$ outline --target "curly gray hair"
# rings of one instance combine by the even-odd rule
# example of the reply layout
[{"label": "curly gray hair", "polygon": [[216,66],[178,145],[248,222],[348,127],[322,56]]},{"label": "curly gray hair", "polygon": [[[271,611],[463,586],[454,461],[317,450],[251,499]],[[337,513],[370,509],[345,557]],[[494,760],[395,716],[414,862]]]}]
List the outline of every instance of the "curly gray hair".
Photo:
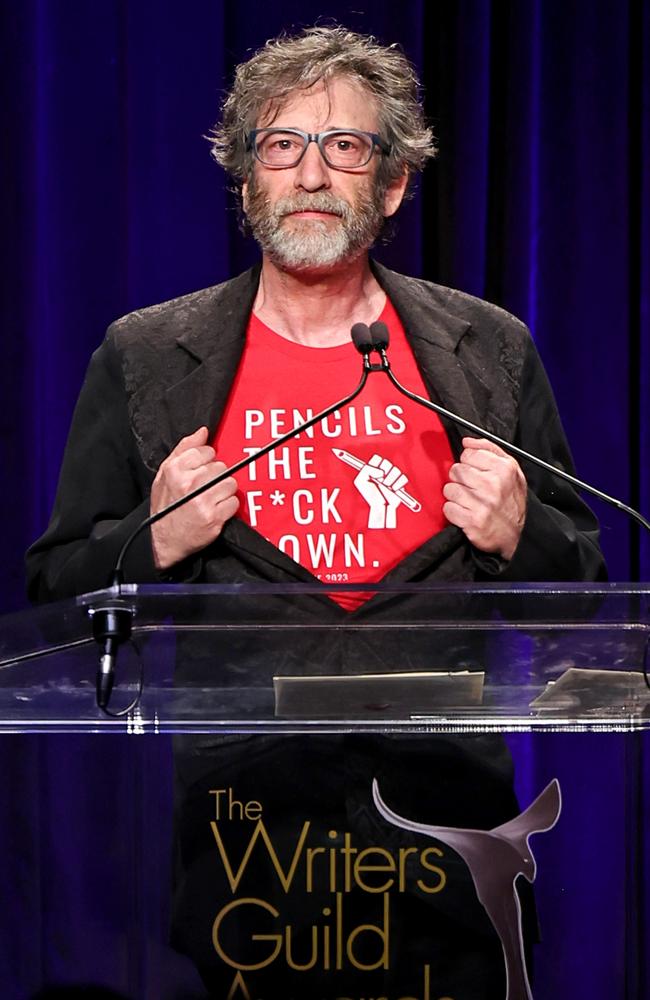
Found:
[{"label": "curly gray hair", "polygon": [[211,156],[240,183],[250,176],[254,156],[246,147],[246,138],[264,110],[272,118],[288,94],[297,90],[306,90],[318,83],[337,77],[346,77],[358,81],[372,97],[377,108],[379,132],[390,146],[390,154],[381,157],[377,175],[378,183],[385,186],[407,171],[411,175],[421,170],[436,151],[431,129],[427,127],[419,97],[419,83],[414,68],[396,45],[383,46],[373,37],[359,34],[340,27],[315,26],[293,36],[282,35],[270,40],[247,61],[237,66],[233,87],[223,103],[222,121],[213,128],[208,138],[212,145]]}]

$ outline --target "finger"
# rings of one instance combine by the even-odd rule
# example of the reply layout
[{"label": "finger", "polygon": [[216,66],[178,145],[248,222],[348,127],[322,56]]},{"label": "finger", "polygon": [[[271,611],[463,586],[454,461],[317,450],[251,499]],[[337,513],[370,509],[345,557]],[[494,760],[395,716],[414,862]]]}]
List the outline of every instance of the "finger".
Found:
[{"label": "finger", "polygon": [[457,484],[472,493],[476,498],[484,500],[498,497],[509,490],[509,477],[503,475],[503,470],[476,468],[475,466],[463,463],[453,473],[449,469],[449,482]]},{"label": "finger", "polygon": [[217,507],[218,519],[222,524],[236,514],[240,506],[240,500],[238,496],[232,495],[220,502]]},{"label": "finger", "polygon": [[475,506],[475,494],[465,486],[455,483],[447,482],[443,488],[443,495],[446,501],[449,501],[467,511],[472,510]]},{"label": "finger", "polygon": [[382,467],[382,462],[384,461],[380,455],[374,454],[371,458],[368,463],[371,467],[378,468]]},{"label": "finger", "polygon": [[[196,470],[209,464],[214,466],[215,462],[215,451],[209,444],[204,446],[192,448],[177,455],[171,454],[167,461],[168,465],[173,465],[174,468],[183,472],[189,472]],[[214,472],[215,476],[219,472]]]},{"label": "finger", "polygon": [[466,508],[452,501],[448,501],[443,504],[442,511],[446,519],[453,525],[462,529],[466,528],[471,522],[471,512]]},{"label": "finger", "polygon": [[208,429],[206,425],[198,428],[195,432],[182,438],[169,455],[177,456],[193,448],[205,445],[208,439]]},{"label": "finger", "polygon": [[505,468],[515,461],[504,453],[499,455],[485,449],[465,449],[460,456],[460,464],[470,466],[476,469],[488,472]]},{"label": "finger", "polygon": [[486,471],[474,467],[468,463],[457,463],[451,466],[449,470],[449,481],[463,485],[471,489],[479,490],[484,481],[483,472]]},{"label": "finger", "polygon": [[229,487],[225,491],[221,489],[223,483],[218,486],[208,490],[194,501],[196,512],[205,525],[223,523],[224,519],[231,516],[239,509],[240,501],[236,492]]},{"label": "finger", "polygon": [[505,457],[509,457],[505,451],[493,442],[483,438],[477,438],[466,437],[462,438],[462,446],[469,450],[474,450],[478,449],[490,452]]},{"label": "finger", "polygon": [[[225,470],[223,463],[215,463],[211,466],[205,465],[196,471],[191,480],[191,486],[188,492],[195,490],[215,479]],[[219,500],[231,495],[237,491],[238,487],[237,480],[231,476],[205,490],[205,496],[216,502]],[[220,470],[216,467],[219,465],[223,466]]]}]

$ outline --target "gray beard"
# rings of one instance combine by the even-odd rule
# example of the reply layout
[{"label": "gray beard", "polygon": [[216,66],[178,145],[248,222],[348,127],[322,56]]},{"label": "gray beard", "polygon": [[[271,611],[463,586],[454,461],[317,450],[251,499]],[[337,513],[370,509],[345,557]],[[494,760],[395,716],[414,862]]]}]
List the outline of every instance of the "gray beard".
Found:
[{"label": "gray beard", "polygon": [[[299,271],[330,268],[340,263],[354,259],[371,247],[383,226],[383,192],[376,188],[372,191],[363,193],[354,207],[344,200],[324,191],[308,194],[304,192],[281,199],[272,207],[266,194],[250,180],[247,204],[247,220],[254,236],[264,254],[283,269]],[[324,211],[334,213],[339,219],[333,224],[329,220],[284,220],[289,213],[303,210]]]}]

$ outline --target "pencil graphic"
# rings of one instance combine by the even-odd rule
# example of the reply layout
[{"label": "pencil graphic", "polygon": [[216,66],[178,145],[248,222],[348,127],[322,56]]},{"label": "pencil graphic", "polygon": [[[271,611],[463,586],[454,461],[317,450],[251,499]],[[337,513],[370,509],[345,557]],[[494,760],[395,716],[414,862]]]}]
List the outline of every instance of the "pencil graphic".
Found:
[{"label": "pencil graphic", "polygon": [[[364,467],[367,463],[348,452],[342,449],[332,448],[334,455],[346,464],[359,471]],[[421,504],[402,488],[396,490],[392,490],[409,509],[414,512],[419,512],[421,509]],[[391,489],[391,486],[385,486],[386,489]]]}]

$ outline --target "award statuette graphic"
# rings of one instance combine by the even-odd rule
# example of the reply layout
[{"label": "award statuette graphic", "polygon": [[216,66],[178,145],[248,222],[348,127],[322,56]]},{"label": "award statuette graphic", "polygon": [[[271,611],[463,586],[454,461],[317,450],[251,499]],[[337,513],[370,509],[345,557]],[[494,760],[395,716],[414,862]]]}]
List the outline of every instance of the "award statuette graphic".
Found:
[{"label": "award statuette graphic", "polygon": [[488,831],[434,826],[411,821],[393,812],[382,800],[377,781],[373,780],[373,796],[376,807],[383,818],[395,826],[435,838],[451,847],[467,864],[479,899],[498,934],[503,949],[507,980],[506,1000],[533,1000],[525,964],[521,918],[521,909],[515,883],[518,876],[522,875],[531,883],[535,880],[537,866],[529,844],[530,835],[551,830],[559,818],[561,807],[561,795],[559,783],[555,778],[524,812],[508,822]]}]

